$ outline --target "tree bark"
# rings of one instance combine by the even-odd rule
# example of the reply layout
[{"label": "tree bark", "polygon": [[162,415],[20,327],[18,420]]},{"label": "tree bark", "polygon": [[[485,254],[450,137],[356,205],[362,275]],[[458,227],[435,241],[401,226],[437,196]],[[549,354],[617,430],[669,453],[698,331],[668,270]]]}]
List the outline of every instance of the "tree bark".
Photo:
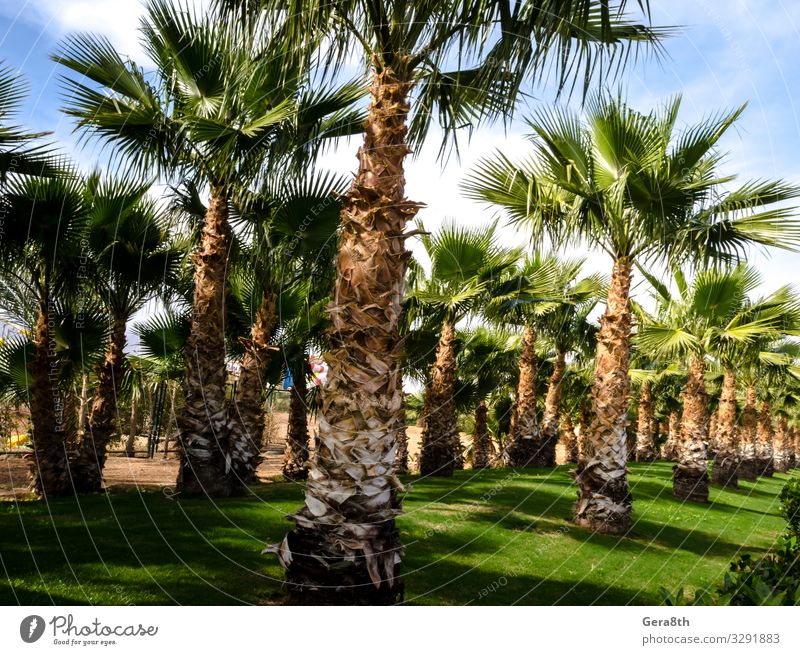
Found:
[{"label": "tree bark", "polygon": [[652,397],[652,383],[648,381],[643,384],[639,401],[636,444],[636,461],[640,461],[649,462],[654,461],[657,457],[654,440],[655,421],[654,412],[654,405]]},{"label": "tree bark", "polygon": [[662,458],[667,461],[675,461],[677,449],[680,438],[680,419],[678,411],[672,411],[669,416],[668,425],[668,437],[662,449]]},{"label": "tree bark", "polygon": [[523,332],[522,350],[519,361],[519,377],[516,398],[512,415],[508,444],[504,456],[505,463],[512,467],[534,467],[547,466],[546,455],[542,450],[542,443],[537,414],[536,381],[538,366],[536,351],[536,331],[532,326],[526,325]]},{"label": "tree bark", "polygon": [[490,464],[490,438],[487,419],[488,413],[488,409],[485,402],[481,401],[475,409],[474,418],[475,427],[474,432],[472,458],[472,469],[478,469],[488,468]]},{"label": "tree bark", "polygon": [[451,321],[444,321],[431,374],[431,382],[428,389],[430,396],[426,399],[427,411],[421,439],[420,462],[420,474],[424,476],[438,476],[451,477],[456,466],[456,461],[460,453],[460,443],[455,414],[453,397],[455,381],[455,362],[456,352],[455,327]]},{"label": "tree bark", "polygon": [[117,400],[123,375],[126,322],[124,318],[118,318],[113,321],[108,350],[98,370],[98,384],[89,419],[89,428],[80,444],[78,456],[71,466],[75,491],[81,493],[97,492],[102,489],[104,469],[107,447],[114,434],[118,416]]},{"label": "tree bark", "polygon": [[677,463],[673,468],[673,494],[681,499],[704,503],[708,501],[708,473],[706,444],[708,439],[709,418],[708,413],[708,398],[705,387],[705,362],[702,355],[695,354],[690,357],[688,379],[682,393],[683,401],[683,413],[681,423],[681,437],[677,451]]},{"label": "tree bark", "polygon": [[565,463],[574,464],[578,462],[579,456],[578,440],[572,420],[569,414],[564,414],[562,419],[560,428],[561,440],[564,446],[565,452]]},{"label": "tree bark", "polygon": [[185,404],[178,418],[181,458],[177,484],[178,493],[186,495],[229,496],[232,492],[227,432],[225,341],[224,337],[225,285],[230,234],[227,190],[214,186],[205,216],[200,247],[194,256],[195,270],[191,329],[186,348],[187,363],[184,384]]},{"label": "tree bark", "polygon": [[712,482],[727,488],[738,488],[739,447],[737,442],[736,419],[737,410],[736,387],[736,373],[732,370],[726,370],[723,379],[723,386],[719,401],[716,429],[716,451],[712,468]]},{"label": "tree bark", "polygon": [[579,463],[574,475],[578,488],[578,500],[574,506],[575,521],[579,525],[598,532],[618,534],[626,533],[631,527],[631,498],[626,475],[629,374],[631,316],[629,298],[633,261],[623,258],[614,262],[605,312],[602,318],[598,338],[592,394],[592,422],[589,428],[586,460]]},{"label": "tree bark", "polygon": [[409,465],[408,437],[407,433],[405,404],[402,408],[402,426],[397,436],[396,472],[399,474],[407,474],[410,472]]},{"label": "tree bark", "polygon": [[774,440],[774,471],[780,473],[786,472],[789,468],[790,460],[790,456],[787,439],[788,439],[788,424],[786,415],[780,415],[776,424]]},{"label": "tree bark", "polygon": [[770,402],[763,400],[758,414],[757,437],[757,450],[758,474],[767,477],[772,477],[775,470],[773,460],[774,451],[773,446],[773,439],[774,435],[773,431]]},{"label": "tree bark", "polygon": [[542,432],[541,431],[542,442],[541,449],[543,466],[554,466],[556,446],[559,439],[559,421],[562,399],[563,381],[566,369],[566,356],[564,352],[557,351],[554,364],[554,368],[549,380],[544,409]]},{"label": "tree bark", "polygon": [[307,464],[309,456],[309,437],[307,415],[308,410],[306,402],[307,390],[305,366],[299,370],[296,366],[292,376],[292,383],[289,411],[287,440],[282,471],[284,478],[290,481],[306,480],[308,473]]},{"label": "tree bark", "polygon": [[273,294],[268,294],[263,299],[254,317],[241,368],[234,401],[229,408],[229,453],[231,460],[231,466],[233,493],[243,491],[247,485],[256,481],[256,471],[262,460],[263,438],[265,423],[263,400],[263,392],[267,370],[271,356],[270,343],[275,327],[275,300]]},{"label": "tree bark", "polygon": [[333,300],[329,308],[332,324],[329,334],[330,350],[324,357],[329,366],[327,382],[323,389],[317,453],[311,464],[304,506],[292,517],[297,525],[274,549],[286,570],[291,602],[317,604],[393,604],[403,595],[399,571],[402,549],[394,518],[401,512],[397,490],[403,488],[394,472],[398,434],[403,430],[403,394],[399,360],[401,342],[398,329],[408,258],[402,231],[421,206],[406,199],[403,162],[409,150],[405,143],[410,85],[407,76],[391,68],[374,71],[364,142],[358,153],[359,170],[343,204]]},{"label": "tree bark", "polygon": [[65,435],[63,398],[58,385],[59,368],[49,314],[54,308],[50,306],[49,298],[46,294],[39,304],[39,310],[33,336],[35,355],[31,367],[33,383],[31,394],[32,445],[31,464],[29,482],[31,490],[39,496],[45,497],[63,495],[71,492],[67,462],[67,455]]},{"label": "tree bark", "polygon": [[758,473],[758,465],[756,459],[757,420],[756,393],[755,388],[751,383],[746,390],[746,400],[742,413],[741,424],[739,432],[740,458],[738,473],[740,480],[756,481]]},{"label": "tree bark", "polygon": [[131,457],[135,456],[135,439],[137,435],[139,415],[139,393],[133,390],[131,400],[131,411],[128,435],[125,447],[125,453],[127,457]]}]

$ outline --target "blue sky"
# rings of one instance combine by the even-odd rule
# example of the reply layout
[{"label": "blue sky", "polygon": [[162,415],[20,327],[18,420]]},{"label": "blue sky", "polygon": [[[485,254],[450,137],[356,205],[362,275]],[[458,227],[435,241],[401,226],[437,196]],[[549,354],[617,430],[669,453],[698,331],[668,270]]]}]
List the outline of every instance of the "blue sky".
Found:
[{"label": "blue sky", "polygon": [[[771,0],[651,0],[655,25],[681,25],[681,33],[665,42],[667,56],[660,61],[645,59],[629,67],[622,79],[630,102],[643,110],[678,92],[684,96],[680,120],[690,123],[716,111],[750,103],[737,128],[726,136],[723,146],[730,153],[722,169],[729,173],[739,173],[742,179],[783,177],[800,183],[800,68],[796,65],[800,54],[800,3]],[[85,166],[90,166],[98,153],[93,149],[78,149],[68,119],[59,113],[58,69],[48,58],[62,35],[79,29],[105,33],[120,50],[142,60],[135,31],[142,8],[138,0],[0,0],[0,58],[26,75],[31,91],[23,121],[33,129],[54,131],[57,139]],[[492,217],[484,210],[458,196],[458,181],[476,160],[500,146],[511,156],[525,152],[524,125],[518,120],[505,133],[500,126],[478,131],[469,145],[462,149],[461,163],[450,160],[445,171],[435,160],[438,142],[434,135],[432,141],[408,167],[408,196],[428,204],[421,214],[428,228],[435,227],[446,215],[465,222],[484,223]],[[764,290],[795,281],[800,255],[774,252],[769,259],[755,252],[752,260],[764,272]],[[326,165],[346,173],[354,169],[357,143],[352,141],[326,156]],[[602,255],[591,255],[588,267],[606,272],[609,266]],[[516,244],[526,237],[506,228],[503,238]],[[540,90],[536,102],[552,102],[552,94]]]}]

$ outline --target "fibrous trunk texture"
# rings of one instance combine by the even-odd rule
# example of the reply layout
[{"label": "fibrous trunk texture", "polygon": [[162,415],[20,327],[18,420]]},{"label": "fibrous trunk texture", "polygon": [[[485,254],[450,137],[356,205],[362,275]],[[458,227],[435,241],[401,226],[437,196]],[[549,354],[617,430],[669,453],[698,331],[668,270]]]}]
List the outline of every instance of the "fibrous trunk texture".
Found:
[{"label": "fibrous trunk texture", "polygon": [[781,414],[776,422],[774,440],[774,453],[773,457],[774,471],[780,473],[786,472],[790,466],[790,453],[788,441],[788,432],[787,417]]},{"label": "fibrous trunk texture", "polygon": [[235,395],[229,410],[229,451],[232,482],[232,491],[243,490],[246,485],[256,481],[256,471],[261,461],[265,423],[264,410],[262,399],[270,357],[270,342],[275,326],[275,302],[273,294],[268,294],[262,301],[255,314],[241,367]]},{"label": "fibrous trunk texture", "polygon": [[789,455],[790,467],[793,468],[800,467],[800,431],[796,428],[792,428],[791,433]]},{"label": "fibrous trunk texture", "polygon": [[282,471],[283,476],[288,480],[293,481],[306,479],[308,473],[307,464],[309,456],[309,440],[306,397],[307,393],[306,372],[302,368],[293,370],[289,411],[287,440]]},{"label": "fibrous trunk texture", "polygon": [[475,409],[474,418],[474,432],[472,456],[472,468],[477,469],[488,468],[490,464],[490,436],[488,428],[488,409],[485,402],[481,401]]},{"label": "fibrous trunk texture", "polygon": [[758,415],[757,438],[756,453],[758,465],[758,474],[767,477],[772,477],[774,473],[774,468],[773,457],[774,453],[773,442],[774,434],[773,429],[770,403],[766,400],[763,400]]},{"label": "fibrous trunk texture", "polygon": [[409,85],[404,76],[390,67],[374,72],[369,113],[365,125],[365,140],[358,153],[359,171],[343,203],[329,336],[330,350],[324,357],[329,366],[327,382],[323,388],[316,456],[311,462],[304,506],[292,517],[297,525],[280,544],[269,550],[277,553],[285,571],[291,602],[318,604],[393,604],[403,595],[399,575],[402,549],[394,517],[401,512],[397,490],[402,487],[395,473],[397,438],[404,427],[402,380],[398,363],[400,352],[399,322],[408,258],[403,232],[408,221],[417,213],[420,205],[406,200],[403,161],[409,151],[405,143]]},{"label": "fibrous trunk texture", "polygon": [[736,375],[734,370],[726,370],[723,379],[723,385],[718,407],[716,429],[716,449],[712,469],[712,483],[731,488],[738,488],[739,447],[737,441],[736,418],[737,410],[736,387]]},{"label": "fibrous trunk texture", "polygon": [[410,472],[409,465],[408,437],[407,433],[406,416],[405,406],[401,408],[402,422],[402,426],[397,436],[396,472],[399,474],[407,474]]},{"label": "fibrous trunk texture", "polygon": [[214,187],[205,216],[199,250],[194,255],[195,274],[191,329],[186,348],[186,371],[184,383],[185,404],[178,418],[181,452],[177,489],[183,495],[229,496],[232,491],[227,433],[226,376],[224,329],[225,284],[230,236],[228,199],[225,189]]},{"label": "fibrous trunk texture", "polygon": [[705,362],[702,355],[695,354],[691,356],[689,363],[688,379],[682,393],[683,405],[683,413],[681,421],[681,436],[677,452],[677,462],[673,469],[673,494],[679,498],[696,502],[708,502],[709,484],[706,444],[708,437],[709,418],[708,411],[708,398],[704,383],[705,369]]},{"label": "fibrous trunk texture", "polygon": [[542,442],[541,447],[543,466],[555,466],[555,457],[556,445],[559,439],[560,416],[564,375],[566,370],[565,352],[558,351],[554,363],[554,368],[549,381],[545,402],[541,438]]},{"label": "fibrous trunk texture", "polygon": [[662,449],[662,459],[669,461],[675,461],[677,450],[680,439],[680,419],[678,411],[671,411],[669,416],[668,425],[668,434],[667,439]]},{"label": "fibrous trunk texture", "polygon": [[140,401],[138,393],[134,391],[131,400],[131,410],[128,434],[125,446],[125,455],[132,458],[135,454],[135,439],[137,435],[139,416],[139,405]]},{"label": "fibrous trunk texture", "polygon": [[420,475],[451,476],[457,464],[457,460],[460,454],[460,444],[453,399],[456,367],[455,363],[456,347],[455,327],[451,321],[444,321],[431,374],[431,379],[426,400],[427,411],[421,439],[420,462]]},{"label": "fibrous trunk texture", "polygon": [[536,467],[549,466],[548,453],[544,452],[537,415],[536,382],[538,363],[536,352],[536,330],[527,324],[524,329],[522,347],[519,362],[519,377],[516,398],[513,410],[508,443],[504,455],[505,464],[512,467]]},{"label": "fibrous trunk texture", "polygon": [[626,475],[629,372],[631,316],[629,298],[632,273],[632,261],[622,257],[614,262],[605,312],[602,317],[598,338],[592,394],[592,421],[589,428],[586,459],[580,462],[575,472],[575,478],[578,488],[578,500],[574,506],[575,519],[578,524],[598,532],[620,534],[628,531],[631,525],[631,498]]},{"label": "fibrous trunk texture", "polygon": [[570,414],[565,414],[562,419],[560,428],[561,442],[564,446],[565,458],[565,463],[573,464],[578,462],[579,455],[578,440]]},{"label": "fibrous trunk texture", "polygon": [[88,429],[81,442],[77,458],[71,465],[73,483],[76,491],[84,493],[101,491],[107,447],[114,433],[118,417],[117,406],[117,399],[123,375],[126,319],[120,317],[113,322],[108,350],[99,368],[97,387],[90,414]]},{"label": "fibrous trunk texture", "polygon": [[745,404],[742,412],[741,423],[739,432],[740,462],[738,469],[739,480],[755,481],[758,476],[758,463],[756,457],[757,422],[756,391],[754,385],[747,385]]},{"label": "fibrous trunk texture", "polygon": [[585,462],[588,457],[588,444],[589,428],[591,424],[591,404],[588,402],[584,402],[581,408],[578,421],[577,436],[578,463]]},{"label": "fibrous trunk texture", "polygon": [[30,368],[33,381],[31,396],[32,443],[30,478],[30,488],[36,494],[44,497],[61,495],[71,492],[67,462],[65,412],[62,395],[59,386],[59,364],[57,359],[55,338],[52,332],[54,319],[49,316],[50,311],[55,311],[46,298],[40,302],[38,315],[33,337],[35,348],[35,356]]},{"label": "fibrous trunk texture", "polygon": [[639,402],[636,442],[636,461],[650,462],[655,460],[657,456],[654,439],[655,426],[654,405],[652,395],[652,382],[645,382],[642,387]]}]

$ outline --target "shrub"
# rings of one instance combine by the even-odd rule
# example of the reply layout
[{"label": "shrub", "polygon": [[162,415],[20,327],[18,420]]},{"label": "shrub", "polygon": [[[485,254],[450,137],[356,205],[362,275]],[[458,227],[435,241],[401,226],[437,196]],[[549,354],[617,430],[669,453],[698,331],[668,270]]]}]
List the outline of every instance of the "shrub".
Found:
[{"label": "shrub", "polygon": [[781,540],[776,550],[761,558],[754,559],[750,554],[743,555],[737,560],[731,563],[729,571],[725,575],[722,585],[716,588],[704,588],[697,591],[693,600],[687,600],[682,589],[673,594],[662,588],[661,591],[666,605],[700,605],[715,606],[730,605],[739,606],[784,605],[800,605],[800,546],[796,537]]},{"label": "shrub", "polygon": [[786,520],[788,524],[787,531],[790,537],[800,538],[800,479],[794,479],[787,482],[782,489],[779,496],[781,502],[780,509],[781,514]]}]

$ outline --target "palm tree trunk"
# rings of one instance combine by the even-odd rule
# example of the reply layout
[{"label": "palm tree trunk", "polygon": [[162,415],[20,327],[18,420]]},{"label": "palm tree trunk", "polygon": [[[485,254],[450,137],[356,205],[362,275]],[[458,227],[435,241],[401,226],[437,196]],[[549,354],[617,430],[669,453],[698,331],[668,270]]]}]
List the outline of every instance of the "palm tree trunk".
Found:
[{"label": "palm tree trunk", "polygon": [[565,452],[565,463],[573,464],[578,462],[579,455],[578,440],[570,414],[565,414],[562,419],[560,431],[561,436],[561,440],[564,446]]},{"label": "palm tree trunk", "polygon": [[139,402],[140,402],[138,390],[134,389],[131,395],[131,411],[128,435],[125,447],[125,455],[132,458],[135,454],[135,439],[137,435],[139,415]]},{"label": "palm tree trunk", "polygon": [[577,463],[585,462],[588,458],[588,440],[589,428],[591,424],[591,404],[588,402],[584,402],[581,408],[578,421],[577,446],[578,456]]},{"label": "palm tree trunk", "polygon": [[542,446],[537,414],[536,381],[538,366],[536,351],[536,331],[532,326],[526,325],[523,332],[522,350],[519,361],[519,378],[516,399],[513,410],[508,445],[503,457],[507,465],[513,467],[531,467],[546,466],[544,454],[541,450]]},{"label": "palm tree trunk", "polygon": [[758,466],[756,459],[757,420],[756,393],[755,388],[751,383],[747,386],[745,405],[743,409],[739,434],[740,454],[740,464],[738,470],[740,480],[756,481]]},{"label": "palm tree trunk", "polygon": [[732,370],[726,370],[723,379],[723,386],[719,401],[716,429],[716,451],[712,468],[712,482],[727,488],[738,488],[739,449],[737,444],[736,421],[737,406],[736,391],[736,373]]},{"label": "palm tree trunk", "polygon": [[474,418],[474,432],[472,458],[472,469],[481,469],[489,467],[490,453],[490,438],[487,419],[488,411],[485,401],[481,401],[475,409]]},{"label": "palm tree trunk", "polygon": [[789,439],[790,445],[789,464],[791,468],[796,468],[800,467],[800,431],[793,427],[791,431],[791,438]]},{"label": "palm tree trunk", "polygon": [[680,438],[680,419],[678,411],[671,411],[668,420],[668,437],[662,449],[662,458],[667,461],[675,461],[677,449]]},{"label": "palm tree trunk", "polygon": [[709,417],[708,412],[708,398],[705,387],[705,362],[703,356],[695,354],[691,356],[689,363],[688,379],[682,393],[683,401],[683,414],[681,422],[681,438],[678,446],[677,463],[673,468],[673,494],[680,499],[703,503],[708,501],[708,473],[706,443],[708,438]]},{"label": "palm tree trunk", "polygon": [[232,491],[229,462],[227,456],[226,366],[225,362],[224,309],[225,284],[230,233],[227,190],[214,186],[205,216],[200,248],[195,254],[194,294],[190,335],[187,341],[187,362],[184,384],[185,404],[178,418],[181,450],[181,460],[177,483],[177,491],[185,495],[228,496]]},{"label": "palm tree trunk", "polygon": [[287,440],[282,471],[284,478],[290,481],[305,480],[308,474],[307,464],[309,456],[309,437],[307,417],[308,410],[306,400],[307,390],[305,369],[301,367],[295,367],[292,376],[292,383],[289,411]]},{"label": "palm tree trunk", "polygon": [[566,368],[565,352],[557,351],[553,371],[549,380],[544,409],[542,432],[541,458],[543,466],[554,466],[556,446],[559,439],[559,417],[561,408],[563,381]]},{"label": "palm tree trunk", "polygon": [[654,461],[657,457],[654,440],[655,419],[654,414],[654,405],[652,397],[652,383],[648,381],[643,384],[640,396],[639,402],[636,443],[636,461],[640,461],[649,462]]},{"label": "palm tree trunk", "polygon": [[407,474],[410,472],[409,465],[409,460],[408,439],[406,421],[406,414],[405,405],[402,406],[402,427],[398,433],[397,440],[396,471],[399,474]]},{"label": "palm tree trunk", "polygon": [[773,446],[773,440],[774,436],[773,429],[770,404],[766,399],[762,403],[758,416],[757,437],[757,450],[758,474],[767,477],[772,477],[775,470],[773,460],[774,451]]},{"label": "palm tree trunk", "polygon": [[78,456],[71,466],[73,474],[73,483],[77,492],[86,493],[101,491],[107,447],[115,431],[117,416],[117,400],[123,373],[126,322],[124,318],[116,318],[113,322],[109,344],[104,360],[98,369],[98,383],[89,420],[89,428],[80,445]]},{"label": "palm tree trunk", "polygon": [[49,298],[46,294],[39,304],[39,311],[34,331],[35,356],[31,366],[31,373],[33,382],[31,396],[32,442],[33,449],[29,481],[31,490],[38,495],[44,497],[62,495],[71,491],[69,480],[64,424],[64,410],[62,396],[58,386],[59,373],[54,341],[51,334],[48,320]]},{"label": "palm tree trunk", "polygon": [[428,389],[429,398],[426,398],[427,412],[421,438],[420,463],[420,473],[424,476],[432,475],[450,477],[456,467],[456,460],[460,453],[460,444],[453,400],[455,377],[455,364],[456,350],[455,327],[451,321],[447,320],[443,324],[431,373],[431,382]]},{"label": "palm tree trunk", "polygon": [[787,417],[784,415],[780,415],[776,424],[774,440],[774,471],[778,473],[785,473],[789,468],[789,451],[787,439],[788,433]]},{"label": "palm tree trunk", "polygon": [[270,355],[269,343],[275,328],[275,298],[270,294],[264,297],[254,317],[241,368],[234,401],[229,408],[229,451],[234,486],[242,490],[248,485],[256,481],[256,471],[262,459],[260,454],[264,445],[263,440],[265,422],[263,402],[262,398]]},{"label": "palm tree trunk", "polygon": [[398,329],[408,258],[403,231],[421,206],[406,199],[403,161],[410,151],[405,142],[410,84],[406,76],[388,66],[373,73],[369,114],[365,124],[365,138],[358,155],[359,170],[343,204],[331,315],[330,350],[324,357],[329,366],[327,382],[323,388],[317,454],[311,464],[305,504],[293,517],[297,525],[275,549],[285,569],[292,601],[319,604],[392,604],[402,595],[402,584],[398,576],[402,549],[394,518],[401,510],[397,490],[403,488],[395,474],[396,441],[403,428],[402,410],[404,401],[399,364],[401,342]]},{"label": "palm tree trunk", "polygon": [[574,508],[575,520],[580,525],[599,532],[619,534],[627,532],[631,524],[631,498],[626,475],[629,374],[631,315],[629,297],[632,274],[632,260],[625,258],[614,261],[605,312],[602,318],[598,338],[592,394],[592,422],[589,429],[586,460],[579,463],[574,475],[579,491],[578,500]]}]

